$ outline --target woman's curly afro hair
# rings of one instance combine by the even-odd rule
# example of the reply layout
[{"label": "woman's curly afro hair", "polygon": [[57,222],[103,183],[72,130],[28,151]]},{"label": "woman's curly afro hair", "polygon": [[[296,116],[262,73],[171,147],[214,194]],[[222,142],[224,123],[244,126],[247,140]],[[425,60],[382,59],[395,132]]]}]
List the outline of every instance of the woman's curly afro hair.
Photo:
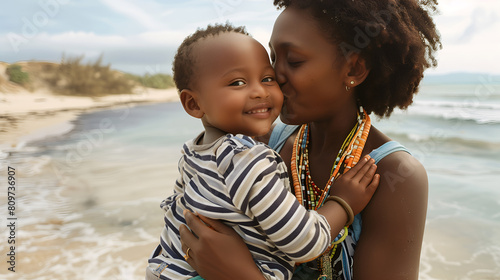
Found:
[{"label": "woman's curly afro hair", "polygon": [[195,72],[195,56],[193,52],[196,43],[205,38],[218,35],[221,33],[232,32],[240,33],[249,36],[244,27],[235,27],[229,23],[224,24],[219,24],[209,25],[203,29],[198,29],[192,34],[185,38],[181,45],[180,45],[174,58],[172,70],[173,70],[173,78],[179,92],[185,89],[189,89],[196,73]]},{"label": "woman's curly afro hair", "polygon": [[302,9],[312,15],[325,35],[338,45],[339,53],[346,57],[353,52],[358,53],[365,60],[370,72],[365,81],[355,88],[358,100],[368,113],[372,112],[381,117],[390,115],[395,107],[406,109],[413,101],[413,96],[417,91],[425,69],[437,66],[435,55],[436,51],[441,48],[440,36],[431,16],[436,13],[437,0],[298,0],[275,0],[273,4],[280,8],[292,7]]}]

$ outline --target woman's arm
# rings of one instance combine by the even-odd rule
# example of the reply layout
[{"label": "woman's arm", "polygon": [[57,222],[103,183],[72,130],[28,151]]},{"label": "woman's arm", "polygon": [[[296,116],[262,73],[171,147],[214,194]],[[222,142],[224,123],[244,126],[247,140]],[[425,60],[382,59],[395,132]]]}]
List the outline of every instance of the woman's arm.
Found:
[{"label": "woman's arm", "polygon": [[[200,216],[205,222],[205,224],[193,214],[186,210],[184,213],[187,225],[191,228],[192,232],[185,226],[181,226],[180,231],[182,245],[182,249],[185,253],[190,247],[188,262],[201,276],[208,280],[215,279],[220,280],[231,279],[254,280],[265,279],[261,272],[256,265],[246,245],[238,234],[231,228],[218,221],[213,220]],[[207,227],[208,224],[211,228]]]},{"label": "woman's arm", "polygon": [[397,279],[418,279],[420,256],[426,217],[428,188],[427,174],[423,166],[415,158],[404,152],[397,152],[388,156],[378,163],[378,172],[381,176],[379,187],[362,214],[363,225],[361,235],[357,245],[354,257],[353,275],[355,280],[363,280],[368,279],[373,280],[382,279],[386,280]]}]

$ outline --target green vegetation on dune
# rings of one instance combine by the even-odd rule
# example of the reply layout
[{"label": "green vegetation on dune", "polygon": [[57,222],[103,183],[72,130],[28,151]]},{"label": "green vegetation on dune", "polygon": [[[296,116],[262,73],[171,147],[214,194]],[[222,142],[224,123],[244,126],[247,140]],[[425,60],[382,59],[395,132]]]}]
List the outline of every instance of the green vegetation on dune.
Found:
[{"label": "green vegetation on dune", "polygon": [[53,78],[49,81],[52,87],[59,93],[70,95],[76,95],[97,96],[111,94],[124,94],[131,93],[135,85],[134,81],[130,80],[122,73],[112,70],[109,65],[102,65],[102,57],[98,58],[95,62],[90,62],[86,64],[82,64],[83,56],[68,58],[63,58]]},{"label": "green vegetation on dune", "polygon": [[16,64],[11,64],[13,65],[9,65],[6,69],[6,72],[9,77],[9,81],[16,83],[23,86],[28,84],[30,80],[29,78],[29,74],[27,73],[22,71],[22,67],[20,65]]},{"label": "green vegetation on dune", "polygon": [[143,86],[146,87],[154,88],[159,89],[164,89],[176,86],[171,75],[158,73],[160,74],[149,75],[151,74],[145,74],[144,76],[140,76],[131,74],[126,74],[129,78],[137,82]]},{"label": "green vegetation on dune", "polygon": [[97,60],[84,63],[84,56],[72,57],[65,58],[64,54],[60,64],[53,63],[32,61],[9,65],[6,69],[6,73],[9,77],[10,81],[31,90],[33,89],[46,88],[52,92],[65,95],[92,96],[101,96],[113,94],[128,94],[133,92],[136,87],[143,87],[161,89],[169,88],[175,86],[171,75],[158,73],[153,75],[147,74],[141,76],[121,72],[111,69],[110,65],[103,65],[101,56]]}]

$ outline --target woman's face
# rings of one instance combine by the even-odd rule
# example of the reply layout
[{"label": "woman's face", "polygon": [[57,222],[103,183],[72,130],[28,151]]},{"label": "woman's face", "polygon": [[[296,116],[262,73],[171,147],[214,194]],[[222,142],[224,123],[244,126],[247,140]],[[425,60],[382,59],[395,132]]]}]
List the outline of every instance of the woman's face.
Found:
[{"label": "woman's face", "polygon": [[292,7],[287,7],[276,20],[270,41],[271,59],[276,72],[277,80],[283,92],[285,99],[280,117],[283,122],[289,124],[302,124],[312,122],[319,122],[330,119],[336,114],[342,112],[348,101],[354,99],[345,89],[347,73],[345,60],[339,53],[335,44],[333,44],[319,28],[313,18],[307,11]]}]

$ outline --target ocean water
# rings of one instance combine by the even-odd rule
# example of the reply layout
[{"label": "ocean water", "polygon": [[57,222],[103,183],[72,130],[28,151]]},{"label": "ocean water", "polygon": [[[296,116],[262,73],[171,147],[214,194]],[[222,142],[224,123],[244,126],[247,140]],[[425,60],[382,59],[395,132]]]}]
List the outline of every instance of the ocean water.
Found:
[{"label": "ocean water", "polygon": [[[159,205],[162,199],[171,193],[176,176],[181,145],[203,130],[199,121],[188,116],[179,103],[162,103],[86,113],[70,124],[74,126],[69,133],[28,143],[20,149],[0,153],[0,182],[7,182],[7,168],[11,167],[16,169],[16,274],[6,270],[10,265],[3,260],[9,246],[6,241],[9,233],[2,231],[0,273],[0,279],[142,279],[147,259],[157,242],[163,222]],[[500,84],[479,82],[463,84],[424,84],[413,105],[406,111],[396,111],[389,120],[372,117],[374,125],[392,138],[405,144],[424,165],[429,175],[429,205],[421,260],[420,279],[500,279]],[[7,212],[7,191],[0,193],[0,209],[2,218]]]}]

